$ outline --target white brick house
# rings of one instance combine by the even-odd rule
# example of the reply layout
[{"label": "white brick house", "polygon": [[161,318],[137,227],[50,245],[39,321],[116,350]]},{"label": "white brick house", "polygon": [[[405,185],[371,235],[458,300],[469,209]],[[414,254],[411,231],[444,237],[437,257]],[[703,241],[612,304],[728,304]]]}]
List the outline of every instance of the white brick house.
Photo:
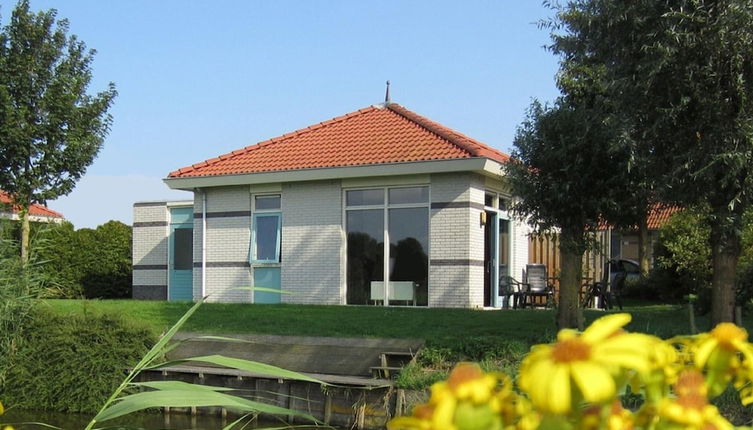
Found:
[{"label": "white brick house", "polygon": [[364,109],[169,173],[165,181],[170,188],[194,191],[193,202],[142,202],[134,204],[133,298],[187,300],[208,296],[210,301],[226,302],[429,306],[434,307],[499,307],[503,304],[497,293],[500,277],[508,274],[520,279],[528,257],[527,227],[508,216],[505,208],[511,197],[502,174],[507,155],[390,102]]}]

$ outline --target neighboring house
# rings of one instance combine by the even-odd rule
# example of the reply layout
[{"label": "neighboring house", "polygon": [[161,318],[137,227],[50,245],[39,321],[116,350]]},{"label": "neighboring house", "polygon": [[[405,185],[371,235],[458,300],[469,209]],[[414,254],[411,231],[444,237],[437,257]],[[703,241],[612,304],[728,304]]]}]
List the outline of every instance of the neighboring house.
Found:
[{"label": "neighboring house", "polygon": [[[604,265],[609,259],[639,260],[638,241],[638,231],[626,229],[614,229],[604,222],[596,233],[596,240],[599,245],[597,250],[587,250],[584,256],[583,275],[588,282],[601,279]],[[528,263],[539,263],[547,265],[549,276],[554,279],[558,276],[560,268],[560,261],[558,235],[553,234],[549,235],[534,235],[530,236]],[[672,215],[681,209],[677,206],[656,204],[649,212],[647,223],[649,234],[649,260],[653,266],[653,256],[654,248],[659,236],[659,230],[669,219]]]},{"label": "neighboring house", "polygon": [[[604,229],[609,235],[609,254],[611,259],[618,259],[639,260],[639,250],[638,245],[639,239],[637,231],[631,230],[616,230],[606,226]],[[656,205],[649,212],[647,223],[649,234],[649,260],[653,267],[653,256],[654,248],[659,236],[659,230],[669,219],[672,215],[680,210],[679,206]]]},{"label": "neighboring house", "polygon": [[164,180],[171,189],[194,191],[193,202],[141,202],[134,204],[133,298],[150,299],[195,300],[208,294],[210,301],[228,302],[466,307],[499,306],[497,278],[509,274],[521,279],[528,255],[528,227],[510,218],[506,209],[511,196],[503,177],[503,166],[509,156],[391,102],[373,106],[174,171]]},{"label": "neighboring house", "polygon": [[[52,222],[57,223],[64,221],[64,216],[60,213],[50,209],[45,206],[38,204],[32,204],[29,209],[29,220],[32,222],[41,222],[48,223]],[[11,197],[6,193],[0,190],[0,219],[20,220],[19,213],[20,209],[12,204]]]}]

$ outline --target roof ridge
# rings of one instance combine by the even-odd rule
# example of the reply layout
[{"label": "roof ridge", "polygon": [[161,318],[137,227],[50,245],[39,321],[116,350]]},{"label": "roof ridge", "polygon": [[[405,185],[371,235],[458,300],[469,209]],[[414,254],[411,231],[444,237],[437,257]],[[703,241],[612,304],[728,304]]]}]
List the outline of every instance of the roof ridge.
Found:
[{"label": "roof ridge", "polygon": [[465,151],[471,156],[492,158],[482,153],[488,151],[500,157],[505,161],[509,159],[509,155],[479,141],[463,134],[453,129],[413,112],[402,106],[396,103],[386,103],[385,107],[391,111],[414,123]]},{"label": "roof ridge", "polygon": [[378,108],[372,105],[364,108],[322,121],[318,123],[258,142],[236,150],[192,164],[191,166],[178,169],[169,173],[167,177],[172,177],[195,170],[200,167],[204,167],[212,165],[220,161],[231,159],[270,145],[280,143],[292,137],[298,136],[321,128],[333,125],[377,109]]}]

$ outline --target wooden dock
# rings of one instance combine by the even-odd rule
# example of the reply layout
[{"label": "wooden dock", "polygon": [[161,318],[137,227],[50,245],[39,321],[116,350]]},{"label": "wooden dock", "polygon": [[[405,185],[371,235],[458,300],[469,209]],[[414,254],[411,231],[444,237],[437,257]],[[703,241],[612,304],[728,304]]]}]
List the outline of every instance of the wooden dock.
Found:
[{"label": "wooden dock", "polygon": [[[409,361],[423,345],[423,341],[406,339],[325,338],[319,337],[245,335],[217,336],[238,339],[234,341],[203,337],[195,333],[182,333],[175,337],[184,343],[169,353],[169,360],[216,354],[269,364],[302,373],[329,384],[325,386],[308,382],[275,378],[242,370],[219,367],[196,362],[142,372],[140,380],[178,380],[192,383],[233,388],[232,394],[310,414],[326,424],[361,429],[382,428],[395,413],[402,413],[405,407],[405,393],[395,387],[392,379],[401,366]],[[228,412],[218,408],[197,408],[170,412],[224,414]]]}]

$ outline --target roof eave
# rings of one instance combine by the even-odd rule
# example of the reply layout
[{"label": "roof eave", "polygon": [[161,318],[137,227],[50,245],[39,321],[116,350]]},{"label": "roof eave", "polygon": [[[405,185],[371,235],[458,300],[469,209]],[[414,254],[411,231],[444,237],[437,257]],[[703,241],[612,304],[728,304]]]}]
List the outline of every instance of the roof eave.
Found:
[{"label": "roof eave", "polygon": [[502,164],[494,160],[481,157],[474,158],[452,159],[367,165],[320,168],[241,174],[174,178],[167,178],[163,179],[169,188],[179,190],[191,190],[197,188],[272,183],[280,183],[338,179],[365,177],[373,177],[473,171],[489,177],[502,178]]}]

